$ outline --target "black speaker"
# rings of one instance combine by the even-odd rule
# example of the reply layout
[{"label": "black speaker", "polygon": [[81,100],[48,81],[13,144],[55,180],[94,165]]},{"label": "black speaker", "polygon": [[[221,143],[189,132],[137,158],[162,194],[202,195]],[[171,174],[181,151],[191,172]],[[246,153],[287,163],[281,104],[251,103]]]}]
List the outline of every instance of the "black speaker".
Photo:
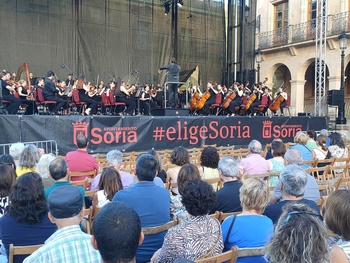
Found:
[{"label": "black speaker", "polygon": [[342,90],[329,90],[328,93],[328,102],[327,100],[328,105],[334,106],[338,106],[344,103],[344,91]]}]

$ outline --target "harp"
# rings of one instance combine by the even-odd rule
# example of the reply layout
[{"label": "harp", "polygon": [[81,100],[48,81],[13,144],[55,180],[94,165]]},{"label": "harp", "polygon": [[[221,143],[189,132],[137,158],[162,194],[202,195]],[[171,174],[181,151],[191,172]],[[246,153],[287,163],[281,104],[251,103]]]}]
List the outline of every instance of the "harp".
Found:
[{"label": "harp", "polygon": [[26,80],[28,87],[30,87],[30,83],[29,70],[29,65],[28,63],[24,63],[18,68],[15,80],[15,82],[17,82],[21,79],[21,75],[24,71],[26,75],[25,81]]}]

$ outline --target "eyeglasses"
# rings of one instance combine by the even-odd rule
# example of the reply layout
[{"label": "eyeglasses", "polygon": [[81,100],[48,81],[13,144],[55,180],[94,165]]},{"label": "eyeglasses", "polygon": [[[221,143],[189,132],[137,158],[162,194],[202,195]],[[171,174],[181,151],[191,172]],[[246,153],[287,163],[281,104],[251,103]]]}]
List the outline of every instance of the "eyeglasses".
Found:
[{"label": "eyeglasses", "polygon": [[293,211],[289,212],[285,221],[285,224],[287,224],[291,216],[291,215],[300,214],[305,214],[314,216],[318,217],[322,222],[323,219],[319,214],[313,213],[302,211]]},{"label": "eyeglasses", "polygon": [[12,167],[14,170],[14,164],[12,163],[6,163],[0,162],[0,165],[8,165]]}]

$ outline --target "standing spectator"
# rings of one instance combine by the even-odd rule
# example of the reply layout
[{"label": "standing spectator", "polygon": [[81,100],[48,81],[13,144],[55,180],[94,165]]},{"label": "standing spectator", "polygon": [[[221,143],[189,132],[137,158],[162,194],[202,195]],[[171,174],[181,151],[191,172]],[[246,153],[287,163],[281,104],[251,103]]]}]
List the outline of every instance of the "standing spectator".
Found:
[{"label": "standing spectator", "polygon": [[[88,143],[88,138],[83,135],[79,135],[76,139],[77,146],[78,148],[77,150],[68,152],[66,156],[65,155],[65,159],[67,163],[69,171],[74,172],[85,172],[94,170],[98,171],[98,164],[96,160],[93,156],[89,155],[87,151]],[[84,177],[74,177],[74,180],[83,180],[86,178]]]},{"label": "standing spectator", "polygon": [[[175,166],[167,170],[167,182],[177,182],[177,177],[179,172],[181,168],[184,164],[190,163],[189,156],[187,149],[181,146],[177,147],[175,147],[172,152],[170,158],[171,163],[177,166]],[[174,194],[178,194],[178,189],[176,188],[171,188],[172,193]]]},{"label": "standing spectator", "polygon": [[[284,155],[286,151],[286,148],[283,142],[277,141],[273,141],[271,145],[271,152],[274,158],[267,160],[269,167],[269,171],[272,172],[281,172],[284,168]],[[269,184],[272,186],[276,186],[278,183],[278,176],[272,176],[268,179],[270,180]]]},{"label": "standing spectator", "polygon": [[0,163],[0,218],[5,214],[5,210],[9,204],[9,199],[10,191],[12,187],[16,181],[16,174],[14,169],[12,165],[7,163]]},{"label": "standing spectator", "polygon": [[16,173],[18,177],[19,177],[25,173],[32,172],[37,172],[36,166],[40,158],[40,156],[38,148],[33,144],[28,144],[30,145],[25,146],[20,158],[19,165],[16,169]]},{"label": "standing spectator", "polygon": [[[312,150],[306,145],[308,141],[308,137],[304,132],[300,131],[295,135],[294,139],[294,143],[295,141],[296,145],[292,146],[291,149],[294,149],[299,151],[302,155],[303,162],[304,161],[309,161],[314,159],[314,154]],[[303,164],[301,165],[303,169],[307,169],[307,168],[311,167],[311,164]]]},{"label": "standing spectator", "polygon": [[241,188],[242,184],[238,178],[240,175],[240,167],[238,163],[234,158],[230,157],[224,157],[219,160],[218,168],[221,180],[224,182],[223,188],[216,192],[216,196],[217,198],[216,203],[211,212],[212,214],[216,211],[220,211],[225,213],[242,211],[239,193],[239,189]]},{"label": "standing spectator", "polygon": [[25,145],[23,143],[19,142],[17,143],[15,143],[10,146],[9,151],[10,154],[13,158],[15,162],[16,166],[19,166],[19,163],[20,157],[25,147]]},{"label": "standing spectator", "polygon": [[132,208],[121,202],[113,202],[108,204],[103,208],[101,210],[94,219],[93,230],[92,244],[95,249],[98,249],[102,258],[103,262],[136,262],[136,254],[138,246],[143,243],[144,236],[141,230],[141,223],[138,215]]},{"label": "standing spectator", "polygon": [[262,146],[260,142],[256,140],[252,140],[249,144],[248,146],[249,154],[244,158],[240,161],[240,164],[243,168],[243,173],[251,175],[268,173],[267,172],[269,171],[269,167],[267,162],[260,154],[262,150]]},{"label": "standing spectator", "polygon": [[293,164],[286,166],[280,175],[280,187],[283,200],[275,204],[267,206],[264,215],[268,216],[272,220],[275,225],[279,218],[282,213],[283,206],[289,203],[302,203],[308,205],[315,213],[320,214],[320,210],[315,202],[311,200],[304,199],[304,195],[306,183],[308,179],[307,173],[300,166]]},{"label": "standing spectator", "polygon": [[[240,199],[243,209],[242,213],[238,215],[233,215],[227,218],[222,224],[222,228],[224,244],[227,251],[233,246],[237,246],[240,248],[264,246],[272,235],[273,233],[273,222],[267,217],[262,215],[263,212],[269,201],[269,189],[264,181],[256,178],[248,178],[243,182],[243,186],[240,189]],[[263,257],[247,257],[245,258],[238,258],[237,262],[241,263],[256,262],[266,262]]]},{"label": "standing spectator", "polygon": [[[136,211],[140,218],[142,227],[149,227],[162,225],[170,221],[170,201],[169,192],[164,188],[159,187],[154,184],[153,180],[156,175],[158,164],[157,160],[150,154],[140,154],[136,161],[136,175],[139,181],[133,186],[125,190],[118,191],[112,201],[120,201],[124,202]],[[163,240],[166,232],[163,232],[158,234],[146,236],[142,245],[138,247],[137,256],[137,262],[140,263],[149,262],[154,252],[162,246]]]},{"label": "standing spectator", "polygon": [[[210,146],[203,148],[200,158],[201,166],[199,169],[201,176],[201,177],[204,181],[206,179],[219,178],[218,165],[220,157],[217,151],[217,149],[211,146]],[[215,191],[217,188],[217,183],[213,184],[212,185]]]},{"label": "standing spectator", "polygon": [[36,251],[23,262],[28,263],[34,262],[41,263],[81,262],[100,262],[100,254],[92,247],[91,240],[91,236],[83,232],[80,228],[79,224],[83,218],[84,214],[84,206],[83,198],[79,190],[75,186],[67,185],[55,189],[50,194],[48,199],[49,217],[51,221],[57,225],[58,230],[45,241],[45,245]]},{"label": "standing spectator", "polygon": [[[122,183],[123,189],[127,189],[131,185],[134,183],[134,176],[131,174],[120,170],[120,166],[122,165],[123,157],[123,153],[118,150],[112,150],[108,152],[106,156],[108,165],[116,169],[118,172],[120,176]],[[98,174],[94,179],[91,185],[91,190],[97,190],[101,176],[101,174]]]},{"label": "standing spectator", "polygon": [[[41,178],[38,174],[31,172],[23,175],[17,180],[12,189],[9,198],[9,205],[7,211],[0,221],[0,227],[1,231],[0,236],[7,253],[9,253],[9,245],[21,246],[41,244],[52,234],[56,231],[57,227],[51,223],[48,217],[48,210],[44,193],[44,190]],[[14,262],[22,262],[26,256],[14,256]]]},{"label": "standing spectator", "polygon": [[37,165],[38,174],[42,177],[43,184],[45,189],[52,186],[54,182],[54,179],[50,176],[49,167],[50,163],[55,159],[55,156],[52,154],[45,154],[41,156]]}]

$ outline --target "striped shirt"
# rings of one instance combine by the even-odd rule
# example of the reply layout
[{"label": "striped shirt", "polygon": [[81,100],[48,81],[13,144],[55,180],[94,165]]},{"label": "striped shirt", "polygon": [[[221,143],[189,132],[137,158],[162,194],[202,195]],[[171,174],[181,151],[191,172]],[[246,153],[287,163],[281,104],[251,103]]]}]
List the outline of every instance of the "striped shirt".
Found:
[{"label": "striped shirt", "polygon": [[91,242],[91,236],[81,231],[80,227],[77,225],[73,225],[71,226],[65,227],[58,230],[53,234],[46,240],[45,245],[36,251],[30,256],[26,258],[23,262],[26,263],[60,263],[64,262],[75,263],[101,263],[99,252],[92,247]]}]

